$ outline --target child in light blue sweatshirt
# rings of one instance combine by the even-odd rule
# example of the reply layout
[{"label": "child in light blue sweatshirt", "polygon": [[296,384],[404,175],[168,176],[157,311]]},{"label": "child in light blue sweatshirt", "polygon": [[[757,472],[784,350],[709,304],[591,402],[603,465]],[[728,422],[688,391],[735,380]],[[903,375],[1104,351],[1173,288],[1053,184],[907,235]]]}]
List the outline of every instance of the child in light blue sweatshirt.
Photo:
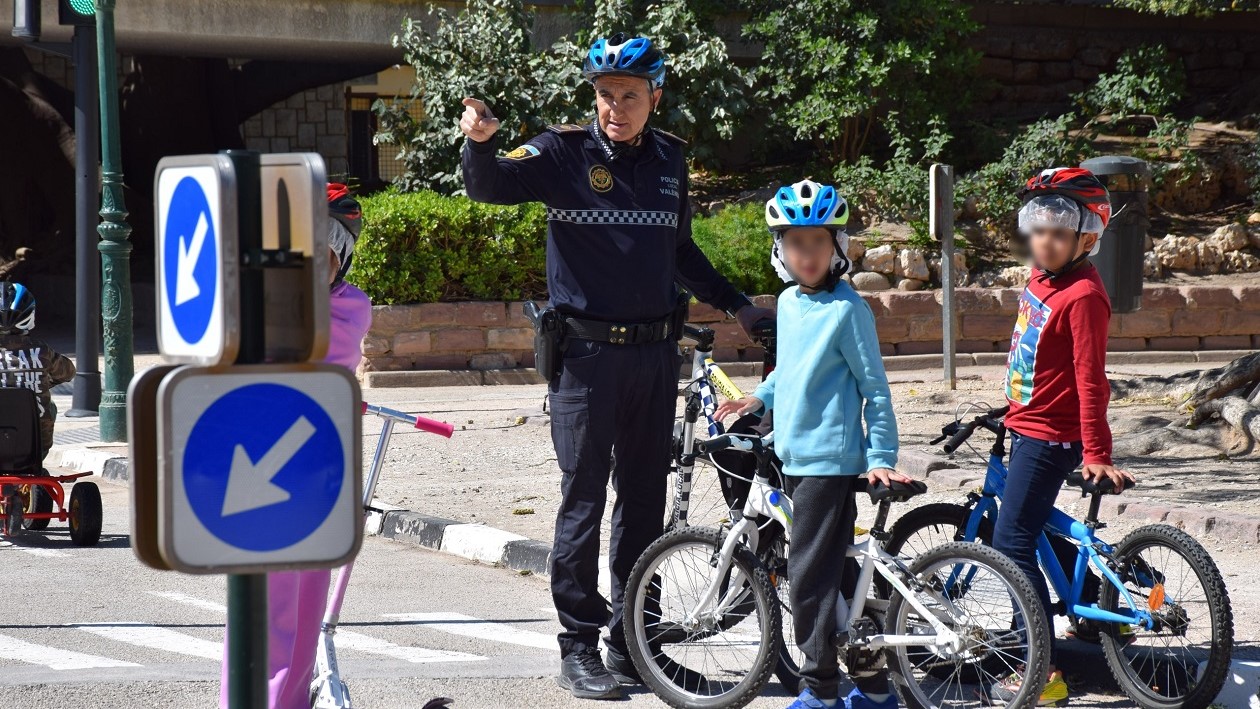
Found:
[{"label": "child in light blue sweatshirt", "polygon": [[857,569],[846,563],[845,552],[853,542],[856,517],[855,483],[863,474],[870,482],[911,481],[895,470],[898,447],[897,429],[872,311],[865,302],[841,277],[851,266],[846,254],[848,206],[834,188],[806,180],[781,189],[766,205],[766,219],[774,238],[771,259],[783,280],[797,283],[779,295],[777,316],[778,366],[752,396],[721,404],[717,417],[774,410],[775,450],[781,458],[794,513],[788,571],[795,636],[804,656],[801,671],[803,690],[789,709],[892,709],[898,703],[890,694],[886,670],[851,677],[857,687],[845,698],[839,698],[840,673],[834,636],[846,623],[847,605],[842,600],[853,593]]}]

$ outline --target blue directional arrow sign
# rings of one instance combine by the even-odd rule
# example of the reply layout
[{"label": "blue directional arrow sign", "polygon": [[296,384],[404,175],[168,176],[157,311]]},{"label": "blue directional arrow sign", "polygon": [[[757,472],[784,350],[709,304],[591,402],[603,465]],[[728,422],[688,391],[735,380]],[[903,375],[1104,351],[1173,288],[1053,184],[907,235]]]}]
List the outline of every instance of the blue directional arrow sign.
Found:
[{"label": "blue directional arrow sign", "polygon": [[220,154],[166,158],[159,163],[156,182],[156,246],[159,293],[159,345],[163,354],[175,360],[204,364],[229,362],[236,352],[238,303],[236,274],[239,257],[236,234],[236,192],[234,171],[230,160]]},{"label": "blue directional arrow sign", "polygon": [[362,525],[359,485],[359,424],[357,383],[345,369],[322,365],[259,365],[214,371],[186,366],[175,372],[159,387],[159,445],[162,509],[159,513],[159,544],[163,557],[173,568],[194,571],[255,570],[338,565],[358,547]]}]

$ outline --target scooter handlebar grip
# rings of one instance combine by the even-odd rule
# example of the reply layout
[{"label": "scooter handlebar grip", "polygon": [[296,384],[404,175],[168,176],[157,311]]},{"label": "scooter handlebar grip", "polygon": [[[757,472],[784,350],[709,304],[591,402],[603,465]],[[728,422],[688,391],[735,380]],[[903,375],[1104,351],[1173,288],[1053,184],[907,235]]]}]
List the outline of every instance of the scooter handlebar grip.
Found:
[{"label": "scooter handlebar grip", "polygon": [[453,425],[445,422],[441,422],[421,417],[416,418],[415,428],[421,430],[443,436],[451,439],[454,431]]}]

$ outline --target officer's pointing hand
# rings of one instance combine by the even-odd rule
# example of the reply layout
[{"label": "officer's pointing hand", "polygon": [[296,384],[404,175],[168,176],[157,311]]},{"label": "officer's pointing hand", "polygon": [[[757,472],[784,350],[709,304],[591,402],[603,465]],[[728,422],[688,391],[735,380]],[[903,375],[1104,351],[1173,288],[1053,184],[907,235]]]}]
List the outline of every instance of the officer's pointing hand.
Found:
[{"label": "officer's pointing hand", "polygon": [[500,123],[483,101],[469,97],[462,100],[465,109],[460,121],[460,130],[470,139],[477,142],[488,142],[498,130]]}]

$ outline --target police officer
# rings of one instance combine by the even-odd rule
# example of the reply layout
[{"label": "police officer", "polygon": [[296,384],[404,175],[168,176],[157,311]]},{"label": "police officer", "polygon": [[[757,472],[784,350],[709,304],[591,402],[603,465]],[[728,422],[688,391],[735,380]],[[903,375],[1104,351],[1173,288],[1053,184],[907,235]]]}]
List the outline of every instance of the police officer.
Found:
[{"label": "police officer", "polygon": [[[557,517],[551,565],[552,596],[564,631],[558,636],[563,660],[557,682],[580,698],[617,698],[622,684],[639,682],[626,650],[622,614],[625,583],[644,548],[662,534],[680,359],[670,321],[677,302],[677,281],[706,303],[733,314],[747,332],[774,313],[755,306],[718,273],[692,240],[684,141],[647,125],[662,96],[666,61],[650,40],[618,34],[595,41],[584,60],[584,75],[595,87],[597,118],[588,125],[557,125],[497,158],[495,135],[500,122],[482,101],[467,97],[460,127],[468,139],[462,153],[467,194],[475,200],[506,205],[538,200],[548,207],[547,275],[551,304],[563,319],[566,345],[559,374],[549,381],[553,440],[562,477],[562,500]],[[616,492],[611,531],[612,617],[597,589],[600,526],[614,450],[613,482]],[[598,652],[599,629],[609,628],[607,667]]]}]

